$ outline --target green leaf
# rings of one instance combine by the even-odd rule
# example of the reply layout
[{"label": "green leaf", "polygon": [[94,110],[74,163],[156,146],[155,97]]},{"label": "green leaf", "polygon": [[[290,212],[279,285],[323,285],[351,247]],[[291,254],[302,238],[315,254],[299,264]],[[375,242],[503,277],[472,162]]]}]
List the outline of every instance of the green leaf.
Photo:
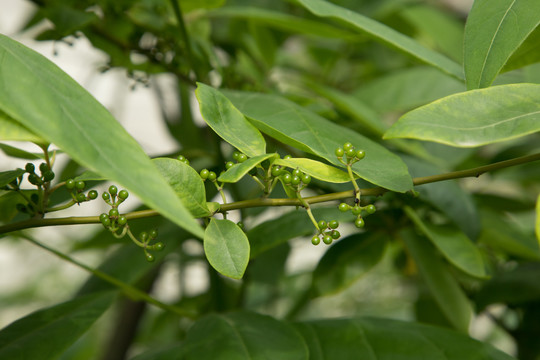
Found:
[{"label": "green leaf", "polygon": [[[453,221],[455,225],[461,229],[470,239],[477,240],[480,230],[480,221],[477,209],[469,193],[463,190],[455,180],[424,184],[415,188],[419,193],[421,198],[426,200],[436,207]],[[410,172],[413,177],[421,177],[444,172],[438,167],[408,156],[401,156],[408,166]]]},{"label": "green leaf", "polygon": [[73,180],[78,181],[100,181],[107,180],[106,178],[99,174],[93,171],[86,171],[73,178]]},{"label": "green leaf", "polygon": [[[260,224],[248,231],[247,235],[251,245],[251,258],[255,258],[260,254],[296,237],[311,235],[316,231],[313,224],[305,211],[300,209],[288,212],[280,217]],[[337,207],[332,207],[328,208],[315,208],[311,210],[316,219],[335,219],[342,223],[351,222],[355,219],[349,212],[345,213],[337,211]]]},{"label": "green leaf", "polygon": [[251,7],[229,6],[220,9],[207,12],[205,16],[220,18],[232,18],[243,19],[263,24],[269,27],[288,32],[304,34],[311,36],[315,36],[353,40],[359,36],[352,32],[324,23],[303,18],[284,13],[261,8]]},{"label": "green leaf", "polygon": [[186,13],[194,10],[201,9],[211,9],[219,7],[225,5],[225,0],[183,0],[179,1],[182,11]]},{"label": "green leaf", "polygon": [[212,215],[206,205],[206,192],[203,180],[197,172],[190,166],[178,160],[166,158],[157,158],[152,160],[161,174],[167,181],[183,204],[191,213],[195,217],[204,217]]},{"label": "green leaf", "polygon": [[23,141],[27,141],[39,143],[46,143],[46,141],[16,121],[0,109],[0,140]]},{"label": "green leaf", "polygon": [[321,0],[297,0],[295,1],[317,16],[334,18],[351,25],[361,31],[372,37],[377,41],[408,54],[421,61],[437,68],[459,79],[464,79],[463,71],[460,65],[443,55],[425,47],[414,40],[381,23],[347,9],[338,6],[329,2]]},{"label": "green leaf", "polygon": [[538,241],[539,247],[540,245],[540,194],[537,198],[536,207],[536,212],[535,231],[536,237]]},{"label": "green leaf", "polygon": [[8,191],[0,190],[0,224],[5,224],[9,222],[19,213],[16,208],[16,204],[25,202],[21,196],[17,192],[13,191]]},{"label": "green leaf", "polygon": [[8,156],[22,159],[29,160],[44,159],[44,154],[43,152],[39,153],[33,153],[5,144],[1,144],[0,142],[0,150],[2,150]]},{"label": "green leaf", "polygon": [[540,3],[536,0],[476,0],[469,14],[465,28],[464,51],[464,64],[468,90],[489,87],[501,69],[510,57],[529,35],[540,23]]},{"label": "green leaf", "polygon": [[0,172],[0,188],[1,188],[9,184],[14,180],[23,175],[26,171],[22,169],[18,168],[20,169],[6,171],[4,172]]},{"label": "green leaf", "polygon": [[452,324],[454,328],[463,332],[467,332],[472,313],[472,309],[468,299],[456,280],[451,274],[439,257],[432,245],[426,240],[416,235],[410,231],[403,231],[401,234],[407,248],[415,262],[421,275],[435,300],[448,321]]},{"label": "green leaf", "polygon": [[202,116],[208,125],[222,138],[240,151],[244,153],[249,157],[253,157],[258,155],[262,155],[266,153],[266,144],[262,135],[226,97],[216,89],[201,83],[198,83],[196,94]]},{"label": "green leaf", "polygon": [[463,83],[435,69],[428,67],[423,66],[398,70],[379,77],[359,87],[354,93],[356,97],[378,112],[383,113],[398,111],[408,111],[412,109],[449,95],[465,91],[466,89]]},{"label": "green leaf", "polygon": [[317,266],[313,274],[313,280],[312,285],[316,295],[320,296],[332,294],[343,290],[367,273],[380,261],[385,251],[386,243],[383,233],[362,233],[352,235],[338,241],[326,251]]},{"label": "green leaf", "polygon": [[308,345],[311,360],[334,359],[399,360],[416,359],[447,360],[461,360],[465,359],[486,360],[512,360],[513,358],[489,345],[457,332],[439,327],[410,322],[377,318],[347,318],[343,319],[331,319],[308,321],[294,324]]},{"label": "green leaf", "polygon": [[515,268],[497,275],[483,285],[474,298],[478,307],[477,311],[482,311],[489,305],[497,303],[502,303],[512,305],[517,305],[540,300],[540,283],[538,280],[540,277],[540,263],[527,263],[520,264]]},{"label": "green leaf", "polygon": [[384,139],[399,138],[410,138],[437,142],[458,147],[473,147],[503,141],[520,137],[536,132],[540,130],[540,85],[534,84],[509,84],[455,94],[416,109],[403,115],[384,135]]},{"label": "green leaf", "polygon": [[317,155],[338,166],[343,166],[337,159],[335,155],[335,149],[346,142],[350,142],[358,148],[365,151],[367,157],[353,165],[354,172],[360,177],[372,183],[394,191],[404,192],[412,188],[412,181],[405,165],[401,159],[382,146],[351,130],[331,122],[292,102],[280,96],[254,93],[226,91],[226,95],[242,113],[248,117],[253,124],[266,134],[284,143]]},{"label": "green leaf", "polygon": [[48,308],[41,309],[16,321],[0,331],[0,359],[53,359],[58,357],[89,329],[92,324],[103,314],[112,303],[115,293],[106,292],[92,294],[74,299]]},{"label": "green leaf", "polygon": [[475,277],[482,278],[486,277],[485,269],[481,253],[478,249],[462,232],[455,228],[450,226],[437,226],[423,222],[422,220],[413,209],[408,206],[404,208],[405,212],[408,216],[420,230],[444,256],[448,261],[461,270],[470,275]]},{"label": "green leaf", "polygon": [[222,274],[231,278],[238,279],[242,278],[248,263],[250,255],[250,245],[248,239],[243,231],[233,222],[229,220],[218,220],[212,217],[205,232],[204,241],[204,250],[207,258],[212,267]]},{"label": "green leaf", "polygon": [[511,222],[507,217],[484,208],[481,213],[482,227],[482,231],[480,235],[479,242],[489,245],[489,246],[520,258],[535,261],[540,261],[540,243],[531,236],[524,233]]},{"label": "green leaf", "polygon": [[0,109],[33,132],[39,134],[46,140],[55,144],[80,164],[118,183],[129,190],[148,206],[155,209],[178,225],[198,236],[203,237],[203,231],[159,173],[139,145],[97,100],[60,69],[44,57],[7,37],[0,35],[0,57],[2,64],[0,70]]},{"label": "green leaf", "polygon": [[293,327],[286,323],[267,316],[248,312],[238,312],[224,315],[218,314],[211,314],[197,321],[188,331],[184,345],[188,349],[186,359],[213,360],[246,359],[281,359],[285,357],[289,359],[309,359],[308,350],[303,340]]},{"label": "green leaf", "polygon": [[274,163],[274,165],[279,165],[288,167],[292,169],[298,169],[314,178],[327,182],[334,183],[344,183],[352,181],[347,173],[337,168],[312,159],[304,158],[291,158],[289,159],[277,159]]},{"label": "green leaf", "polygon": [[243,177],[251,170],[264,161],[270,159],[277,157],[279,155],[271,153],[273,154],[266,154],[257,156],[250,158],[242,163],[236,164],[230,168],[225,172],[219,176],[218,180],[221,182],[234,183],[238,181]]},{"label": "green leaf", "polygon": [[[500,72],[505,72],[513,70],[522,68],[531,64],[540,63],[540,28],[538,25],[536,28],[527,38],[521,45],[512,55],[508,60],[503,68]],[[525,81],[528,82],[537,82],[535,81]]]}]

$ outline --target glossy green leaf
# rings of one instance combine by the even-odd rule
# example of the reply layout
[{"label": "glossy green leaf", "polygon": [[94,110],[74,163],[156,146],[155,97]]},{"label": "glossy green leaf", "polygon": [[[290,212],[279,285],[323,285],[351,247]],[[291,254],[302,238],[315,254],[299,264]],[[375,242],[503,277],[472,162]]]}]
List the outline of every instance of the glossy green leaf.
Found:
[{"label": "glossy green leaf", "polygon": [[222,138],[240,151],[244,153],[249,157],[253,157],[258,155],[262,155],[266,153],[266,144],[262,135],[228,99],[219,91],[202,83],[198,83],[196,94],[202,116],[208,125]]},{"label": "glossy green leaf", "polygon": [[347,172],[341,170],[337,168],[312,159],[304,158],[292,158],[288,159],[277,159],[274,164],[288,167],[292,169],[298,169],[314,178],[327,182],[334,183],[343,183],[351,181]]},{"label": "glossy green leaf", "polygon": [[236,164],[220,175],[218,179],[221,182],[234,183],[238,181],[247,174],[251,170],[264,161],[279,156],[276,154],[265,154],[253,157],[252,157],[242,163]]},{"label": "glossy green leaf", "polygon": [[366,105],[381,113],[396,111],[407,111],[417,107],[452,94],[462,92],[466,90],[465,85],[461,82],[433,68],[422,66],[398,70],[379,77],[359,87],[354,93],[357,98],[366,103]]},{"label": "glossy green leaf", "polygon": [[205,16],[220,18],[231,18],[244,19],[260,23],[264,25],[288,32],[304,34],[311,36],[317,36],[331,38],[338,38],[352,40],[358,36],[354,33],[331,25],[284,13],[261,8],[252,7],[228,6],[220,9],[207,12]]},{"label": "glossy green leaf", "polygon": [[536,261],[540,261],[540,243],[534,237],[524,233],[505,216],[488,210],[484,208],[481,213],[482,231],[480,235],[479,242],[484,243],[494,248],[517,257],[524,259]]},{"label": "glossy green leaf", "polygon": [[313,274],[312,284],[315,295],[320,296],[332,294],[341,291],[349,286],[366,274],[382,259],[386,246],[386,240],[383,234],[379,233],[370,234],[368,233],[361,233],[352,235],[338,241],[332,246],[325,253],[319,262]]},{"label": "glossy green leaf", "polygon": [[486,307],[491,304],[500,303],[516,305],[540,300],[540,283],[538,280],[540,277],[540,264],[536,262],[518,264],[517,267],[494,276],[490,281],[486,282],[476,294],[474,299],[478,307],[478,311],[482,311]]},{"label": "glossy green leaf", "polygon": [[[195,235],[202,237],[203,231],[171,189],[139,145],[111,115],[107,110],[76,82],[43,56],[0,34],[0,57],[2,64],[0,68],[0,109],[33,132],[38,133],[48,141],[55,144],[80,164],[118,183],[139,197],[144,203]],[[27,94],[22,98],[19,94]]]},{"label": "glossy green leaf", "polygon": [[48,308],[41,309],[14,322],[0,331],[0,358],[5,359],[53,359],[58,357],[89,329],[92,325],[107,309],[112,303],[115,293],[106,292],[92,294],[74,299]]},{"label": "glossy green leaf", "polygon": [[211,314],[197,321],[188,332],[184,344],[188,350],[185,359],[215,360],[244,359],[281,359],[285,357],[291,359],[309,359],[308,350],[302,338],[291,325],[268,316],[247,312],[238,312],[229,314]]},{"label": "glossy green leaf", "polygon": [[[505,72],[525,67],[531,64],[540,63],[540,26],[537,26],[536,28],[527,38],[521,45],[512,55],[508,60],[503,68],[500,72]],[[525,81],[528,82],[533,82],[538,83],[535,81]]]},{"label": "glossy green leaf", "polygon": [[[264,222],[249,230],[247,233],[251,246],[251,258],[255,258],[260,254],[296,237],[302,236],[313,235],[315,231],[314,225],[309,218],[305,210],[299,209],[287,213],[275,219]],[[315,208],[311,210],[316,219],[335,219],[342,223],[347,222],[351,222],[355,219],[349,212],[345,213],[338,211],[336,206],[328,208]]]},{"label": "glossy green leaf", "polygon": [[473,147],[503,141],[520,137],[536,132],[540,130],[540,84],[510,84],[465,92],[458,94],[452,95],[416,109],[402,116],[384,135],[384,139],[397,138],[410,138],[431,141],[459,147]]},{"label": "glossy green leaf", "polygon": [[242,113],[248,117],[253,124],[266,134],[282,142],[300,149],[317,155],[338,166],[342,166],[335,156],[335,149],[346,142],[350,142],[358,148],[365,151],[367,157],[353,165],[354,172],[360,177],[372,183],[401,193],[412,188],[412,181],[402,160],[382,146],[355,132],[329,121],[306,109],[280,96],[254,93],[226,91],[226,95]]},{"label": "glossy green leaf", "polygon": [[524,41],[529,35],[540,23],[540,3],[536,0],[476,0],[469,14],[465,28],[464,51],[464,65],[468,90],[491,86],[490,85],[512,54]]},{"label": "glossy green leaf", "polygon": [[16,121],[0,109],[0,140],[24,141],[28,141],[40,143],[46,143],[46,141]]},{"label": "glossy green leaf", "polygon": [[0,173],[0,188],[1,188],[9,184],[14,180],[23,175],[26,171],[22,169],[18,169],[1,172]]},{"label": "glossy green leaf", "polygon": [[478,248],[462,232],[455,228],[450,226],[437,226],[424,222],[413,209],[405,206],[404,210],[408,216],[420,230],[444,256],[448,261],[461,270],[472,276],[480,278],[486,277],[485,269],[482,256]]},{"label": "glossy green leaf", "polygon": [[12,146],[5,144],[1,144],[0,142],[0,150],[4,152],[7,156],[13,157],[21,159],[29,160],[44,159],[44,154],[43,152],[39,153],[32,153]]},{"label": "glossy green leaf", "polygon": [[[470,195],[460,187],[456,180],[452,181],[445,181],[421,185],[414,189],[419,192],[421,198],[428,201],[443,213],[472,240],[477,240],[480,230],[480,220],[477,209]],[[413,177],[420,177],[433,175],[444,172],[440,168],[412,157],[402,156],[403,159],[408,166],[410,172]]]},{"label": "glossy green leaf", "polygon": [[445,9],[434,6],[428,6],[419,4],[405,7],[400,13],[400,16],[414,27],[417,33],[416,37],[420,41],[432,46],[439,50],[460,64],[463,59],[463,42],[464,32],[462,22]]},{"label": "glossy green leaf", "polygon": [[152,160],[161,174],[167,181],[183,204],[191,213],[195,217],[201,217],[210,216],[211,214],[206,204],[206,192],[203,180],[197,172],[190,166],[176,159],[164,158],[157,158]]},{"label": "glossy green leaf", "polygon": [[437,68],[459,79],[463,79],[463,71],[460,65],[443,55],[425,47],[409,37],[381,23],[345,8],[340,7],[324,0],[295,0],[301,5],[314,14],[321,17],[329,17],[337,19],[350,25],[388,46],[395,48],[421,61]]},{"label": "glossy green leaf", "polygon": [[375,318],[345,318],[339,319],[314,320],[294,324],[308,345],[311,359],[315,360],[334,359],[398,360],[422,359],[439,360],[461,360],[465,359],[486,360],[512,360],[513,358],[488,344],[478,341],[458,332],[434,326],[389,319]]},{"label": "glossy green leaf", "polygon": [[435,249],[427,239],[418,236],[410,231],[403,231],[401,234],[409,253],[416,263],[419,272],[426,283],[432,295],[447,319],[456,329],[466,333],[468,330],[469,323],[472,315],[472,308],[467,297],[438,255]]},{"label": "glossy green leaf", "polygon": [[219,220],[212,217],[205,232],[204,241],[204,250],[210,265],[220,273],[226,276],[236,279],[242,278],[248,263],[250,255],[250,245],[248,239],[243,231],[233,222],[229,220]]}]

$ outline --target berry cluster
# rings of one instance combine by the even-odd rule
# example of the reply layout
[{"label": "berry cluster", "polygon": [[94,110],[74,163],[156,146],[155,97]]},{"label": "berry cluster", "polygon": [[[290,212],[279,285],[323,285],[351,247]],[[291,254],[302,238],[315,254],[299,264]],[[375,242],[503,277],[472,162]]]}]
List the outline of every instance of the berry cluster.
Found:
[{"label": "berry cluster", "polygon": [[85,182],[81,180],[76,181],[72,179],[68,179],[65,183],[66,188],[69,192],[72,198],[75,203],[79,204],[83,202],[93,200],[98,197],[98,192],[95,190],[91,190],[85,195],[84,190],[86,186]]},{"label": "berry cluster", "polygon": [[297,169],[292,170],[292,172],[287,171],[284,167],[278,166],[273,166],[271,170],[271,174],[275,177],[279,177],[283,184],[290,187],[295,191],[299,192],[309,185],[311,181],[311,176],[308,174],[302,172],[301,170]]},{"label": "berry cluster", "polygon": [[180,155],[176,158],[180,161],[186,164],[186,165],[190,165],[190,163],[188,159],[185,156],[181,155]]},{"label": "berry cluster", "polygon": [[152,245],[148,245],[156,238],[158,234],[157,229],[154,229],[149,232],[141,232],[140,237],[142,245],[145,255],[147,261],[152,263],[155,259],[153,254],[149,253],[149,250],[159,251],[163,250],[165,246],[162,242],[158,242]]},{"label": "berry cluster", "polygon": [[352,211],[350,212],[357,217],[356,218],[354,223],[357,228],[364,228],[364,220],[362,216],[362,211],[364,211],[368,214],[372,214],[376,211],[376,207],[372,204],[365,206],[360,206],[358,202],[355,202],[355,206],[351,206],[345,203],[339,203],[338,209],[342,212]]},{"label": "berry cluster", "polygon": [[[362,159],[366,156],[364,150],[356,150],[354,146],[349,142],[343,143],[343,147],[339,147],[335,149],[335,154],[340,162],[344,164],[349,166]],[[344,159],[345,156],[346,162]]]},{"label": "berry cluster", "polygon": [[55,175],[54,173],[46,163],[41,163],[39,166],[39,170],[41,175],[39,177],[35,172],[35,166],[31,163],[26,163],[25,169],[28,174],[28,181],[32,184],[37,186],[41,186],[45,183],[49,183],[54,179]]},{"label": "berry cluster", "polygon": [[325,244],[329,245],[335,240],[339,239],[341,235],[337,229],[340,223],[336,220],[334,220],[327,222],[321,219],[317,224],[318,229],[318,233],[312,237],[311,241],[313,245],[318,245],[322,239]]}]

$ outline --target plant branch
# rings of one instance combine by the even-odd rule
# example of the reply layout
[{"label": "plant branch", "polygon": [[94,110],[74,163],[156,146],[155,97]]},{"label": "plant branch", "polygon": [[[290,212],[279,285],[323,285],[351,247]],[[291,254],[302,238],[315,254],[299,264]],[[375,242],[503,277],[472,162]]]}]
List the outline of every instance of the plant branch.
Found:
[{"label": "plant branch", "polygon": [[[512,159],[474,168],[441,174],[429,176],[413,178],[413,184],[417,186],[425,184],[461,178],[472,177],[477,177],[484,173],[493,171],[526,163],[540,160],[540,153]],[[64,225],[87,224],[100,224],[99,216],[90,216],[88,217],[71,217],[48,219],[31,219],[0,226],[0,234],[16,231],[29,228]],[[223,213],[228,211],[247,208],[258,207],[281,206],[304,206],[300,200],[296,199],[287,199],[259,198],[234,202],[221,205],[219,211]],[[303,198],[308,204],[313,204],[350,198],[357,196],[353,190],[348,191],[338,192]],[[150,217],[160,215],[154,210],[143,210],[124,214],[128,220]],[[379,196],[390,190],[379,187],[360,189],[362,196]]]}]

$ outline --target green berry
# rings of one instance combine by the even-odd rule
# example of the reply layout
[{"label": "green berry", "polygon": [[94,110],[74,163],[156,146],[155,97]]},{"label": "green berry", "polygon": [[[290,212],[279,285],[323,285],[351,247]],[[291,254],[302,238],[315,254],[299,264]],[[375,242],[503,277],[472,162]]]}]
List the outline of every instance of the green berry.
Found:
[{"label": "green berry", "polygon": [[336,240],[337,239],[341,238],[339,237],[341,236],[339,231],[337,230],[333,230],[331,233],[331,237]]},{"label": "green berry", "polygon": [[320,242],[320,237],[317,235],[316,235],[312,237],[311,241],[313,245],[318,245]]},{"label": "green berry", "polygon": [[368,214],[372,214],[376,211],[376,207],[372,204],[371,204],[367,206],[366,207],[365,209]]},{"label": "green berry", "polygon": [[360,217],[358,217],[355,221],[355,226],[358,228],[360,228],[364,227],[364,220]]},{"label": "green berry", "polygon": [[80,180],[75,182],[75,188],[79,190],[83,190],[84,189],[86,185],[84,181],[80,181]]},{"label": "green berry", "polygon": [[179,161],[184,162],[188,159],[185,158],[185,156],[181,155],[180,154],[177,158]]},{"label": "green berry", "polygon": [[129,194],[127,190],[121,190],[118,194],[118,198],[121,198],[119,199],[124,200],[128,198]]},{"label": "green berry", "polygon": [[245,229],[245,226],[243,222],[239,221],[237,224],[238,227],[243,230]]},{"label": "green berry", "polygon": [[326,234],[326,235],[323,236],[323,241],[325,244],[330,245],[332,243],[333,239],[331,235]]},{"label": "green berry", "polygon": [[155,239],[158,235],[158,231],[157,229],[153,229],[149,232],[149,236],[151,239]]},{"label": "green berry", "polygon": [[39,195],[37,193],[33,193],[30,198],[31,202],[35,204],[38,204],[39,200]]},{"label": "green berry", "polygon": [[335,229],[338,228],[339,224],[340,223],[336,220],[333,220],[329,222],[328,225],[331,229]]},{"label": "green berry", "polygon": [[344,143],[343,147],[344,151],[346,151],[352,148],[354,148],[352,144],[353,143],[348,142],[346,143]]},{"label": "green berry", "polygon": [[146,253],[146,260],[149,262],[154,262],[155,259],[153,255],[149,253]]},{"label": "green berry", "polygon": [[282,180],[284,184],[290,184],[292,180],[292,176],[291,174],[287,172],[288,173],[283,174],[281,177]]},{"label": "green berry", "polygon": [[78,193],[77,195],[76,193],[76,198],[79,203],[87,201],[87,198],[85,194],[83,193]]},{"label": "green berry", "polygon": [[159,242],[153,245],[154,250],[159,251],[163,250],[165,246],[162,242]]},{"label": "green berry", "polygon": [[146,232],[141,232],[140,235],[140,239],[143,241],[141,242],[146,242],[148,239],[148,233]]},{"label": "green berry", "polygon": [[292,157],[292,156],[288,154],[284,156],[283,159],[291,159]]},{"label": "green berry", "polygon": [[27,213],[28,211],[27,207],[23,204],[21,203],[17,203],[16,206],[17,211],[24,213]]},{"label": "green berry", "polygon": [[280,175],[282,173],[283,169],[279,166],[273,166],[271,170],[271,172],[272,176],[276,177]]},{"label": "green berry", "polygon": [[32,173],[28,175],[28,180],[31,184],[36,185],[40,185],[42,183],[40,178],[34,173]]},{"label": "green berry", "polygon": [[101,213],[103,214],[100,214],[99,218],[102,223],[104,219],[109,219],[109,216],[105,213]]},{"label": "green berry", "polygon": [[217,176],[215,172],[211,171],[210,171],[208,175],[208,180],[213,181],[215,181],[217,178]]},{"label": "green berry", "polygon": [[326,229],[327,225],[327,222],[323,220],[321,220],[318,222],[318,226],[319,230],[323,230]]},{"label": "green berry", "polygon": [[111,210],[110,208],[109,215],[111,217],[117,217],[119,216],[119,212],[118,209],[114,208],[112,208]]},{"label": "green berry", "polygon": [[360,160],[364,158],[365,156],[365,151],[363,150],[358,150],[355,155],[358,160]]},{"label": "green berry", "polygon": [[119,216],[117,220],[117,224],[121,226],[125,225],[127,223],[127,219],[126,217],[122,215],[123,216]]},{"label": "green berry", "polygon": [[301,179],[303,183],[307,185],[308,184],[311,182],[311,176],[307,174],[302,174]]},{"label": "green berry", "polygon": [[335,155],[338,157],[342,157],[344,154],[344,149],[340,147],[339,147],[335,149]]},{"label": "green berry", "polygon": [[100,220],[100,221],[105,228],[109,227],[111,223],[109,216],[105,213],[102,213],[99,218]]},{"label": "green berry", "polygon": [[294,176],[296,176],[300,177],[302,174],[302,173],[299,169],[295,169],[290,173]]},{"label": "green berry", "polygon": [[25,167],[26,172],[31,173],[33,173],[35,171],[35,167],[34,164],[31,163],[27,163]]},{"label": "green berry", "polygon": [[88,192],[88,198],[92,200],[96,199],[98,196],[98,192],[96,190],[92,190]]},{"label": "green berry", "polygon": [[110,194],[106,192],[105,191],[102,195],[103,200],[108,201],[110,200]]},{"label": "green berry", "polygon": [[55,176],[54,172],[50,171],[52,170],[47,170],[49,171],[44,172],[43,176],[43,180],[46,182],[49,182],[53,180]]},{"label": "green berry", "polygon": [[39,165],[39,169],[41,173],[42,174],[43,174],[48,171],[50,170],[48,165],[46,163],[42,163]]},{"label": "green berry", "polygon": [[362,210],[362,208],[357,205],[355,205],[352,209],[352,214],[355,215],[360,215]]},{"label": "green berry", "polygon": [[245,154],[241,153],[238,157],[237,161],[240,163],[245,162],[247,160],[247,156]]},{"label": "green berry", "polygon": [[237,160],[238,162],[238,159],[241,153],[237,151],[234,151],[232,156],[234,160]]},{"label": "green berry", "polygon": [[114,185],[111,185],[108,190],[109,190],[110,195],[114,197],[115,196],[116,196],[118,192],[118,188]]},{"label": "green berry", "polygon": [[350,210],[350,206],[348,204],[344,203],[340,203],[338,209],[342,212],[346,212]]},{"label": "green berry", "polygon": [[208,169],[204,169],[200,171],[200,175],[202,179],[206,180],[207,179],[209,174],[209,170]]},{"label": "green berry", "polygon": [[345,151],[345,153],[348,158],[352,158],[355,157],[356,153],[357,152],[353,149],[355,148],[349,148],[349,149]]},{"label": "green berry", "polygon": [[68,179],[65,184],[65,185],[68,190],[72,190],[75,186],[75,181],[72,179]]},{"label": "green berry", "polygon": [[301,181],[300,177],[298,176],[292,176],[291,183],[293,185],[299,185]]},{"label": "green berry", "polygon": [[231,161],[227,161],[229,162],[226,162],[225,167],[227,169],[229,169],[235,165],[235,163]]}]

